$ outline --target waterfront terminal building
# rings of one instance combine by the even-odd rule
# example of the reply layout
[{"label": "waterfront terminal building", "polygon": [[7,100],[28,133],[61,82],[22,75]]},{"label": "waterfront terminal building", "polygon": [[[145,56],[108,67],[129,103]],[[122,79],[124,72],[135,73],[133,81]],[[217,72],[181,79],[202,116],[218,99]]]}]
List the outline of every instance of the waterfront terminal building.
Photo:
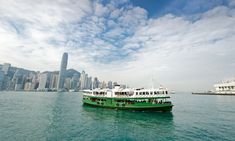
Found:
[{"label": "waterfront terminal building", "polygon": [[217,93],[228,94],[235,94],[235,80],[231,80],[233,81],[228,81],[220,83],[214,85],[215,89],[216,94]]}]

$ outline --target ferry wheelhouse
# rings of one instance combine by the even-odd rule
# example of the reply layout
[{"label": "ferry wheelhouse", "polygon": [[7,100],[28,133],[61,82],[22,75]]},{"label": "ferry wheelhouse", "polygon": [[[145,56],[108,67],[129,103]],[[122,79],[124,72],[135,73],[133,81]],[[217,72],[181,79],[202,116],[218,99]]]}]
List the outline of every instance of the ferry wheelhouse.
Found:
[{"label": "ferry wheelhouse", "polygon": [[98,89],[83,91],[83,103],[86,104],[94,106],[110,108],[118,109],[137,110],[146,110],[167,111],[171,111],[173,106],[170,100],[168,99],[170,98],[168,90],[165,88],[161,87],[157,89],[143,89],[145,88],[137,89],[132,89],[128,88],[124,89],[117,85],[114,89]]}]

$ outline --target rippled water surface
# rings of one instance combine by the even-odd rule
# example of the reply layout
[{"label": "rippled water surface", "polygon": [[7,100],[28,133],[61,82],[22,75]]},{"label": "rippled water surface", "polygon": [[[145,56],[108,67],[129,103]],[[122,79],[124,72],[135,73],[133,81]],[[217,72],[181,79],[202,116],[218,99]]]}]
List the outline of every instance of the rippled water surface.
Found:
[{"label": "rippled water surface", "polygon": [[49,140],[76,140],[80,141],[99,140],[154,140],[209,140],[235,140],[235,96],[210,96],[192,95],[189,93],[178,93],[171,95],[173,104],[174,104],[173,111],[169,113],[151,112],[118,111],[110,109],[96,108],[87,106],[83,106],[80,93],[38,93],[34,92],[30,93],[20,92],[0,92],[0,140],[5,141],[18,141]]}]

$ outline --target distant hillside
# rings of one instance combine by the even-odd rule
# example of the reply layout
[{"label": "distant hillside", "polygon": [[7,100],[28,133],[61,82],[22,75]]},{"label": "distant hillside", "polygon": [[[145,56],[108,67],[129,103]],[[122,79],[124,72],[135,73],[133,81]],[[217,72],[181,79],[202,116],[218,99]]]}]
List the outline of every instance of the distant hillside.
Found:
[{"label": "distant hillside", "polygon": [[75,74],[79,76],[77,77],[80,77],[80,72],[77,71],[73,69],[69,69],[67,70],[66,71],[66,76],[72,78]]}]

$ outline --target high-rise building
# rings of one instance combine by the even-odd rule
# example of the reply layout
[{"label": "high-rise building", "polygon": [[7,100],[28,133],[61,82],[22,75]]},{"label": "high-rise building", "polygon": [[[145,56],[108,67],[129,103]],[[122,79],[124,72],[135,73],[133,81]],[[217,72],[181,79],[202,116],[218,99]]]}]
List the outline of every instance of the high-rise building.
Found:
[{"label": "high-rise building", "polygon": [[104,89],[106,88],[106,84],[104,80],[101,85],[101,88]]},{"label": "high-rise building", "polygon": [[98,87],[98,88],[102,89],[103,85],[104,84],[100,81],[99,80]]},{"label": "high-rise building", "polygon": [[93,88],[92,89],[98,88],[99,86],[99,81],[97,77],[95,77],[93,81],[93,87],[92,85]]},{"label": "high-rise building", "polygon": [[4,72],[0,70],[0,90],[4,89],[3,88],[4,75]]},{"label": "high-rise building", "polygon": [[57,87],[58,83],[58,79],[59,75],[57,74],[53,74],[52,77],[50,84],[50,89],[55,90]]},{"label": "high-rise building", "polygon": [[108,81],[108,88],[110,89],[114,88],[112,86],[112,81]]},{"label": "high-rise building", "polygon": [[71,88],[71,78],[65,78],[64,88],[68,90],[72,89]]},{"label": "high-rise building", "polygon": [[88,89],[88,74],[85,74],[85,78],[84,87],[86,89]]},{"label": "high-rise building", "polygon": [[12,80],[14,89],[16,91],[22,90],[23,88],[23,73],[22,75],[23,71],[22,69],[17,69],[16,72],[15,72]]},{"label": "high-rise building", "polygon": [[11,77],[6,75],[4,76],[4,80],[2,89],[7,90],[12,90],[11,87],[12,84]]},{"label": "high-rise building", "polygon": [[81,90],[86,89],[86,81],[87,73],[86,75],[85,71],[82,71],[80,78],[80,88]]},{"label": "high-rise building", "polygon": [[85,71],[82,71],[80,78],[80,83],[79,81],[80,85],[80,90],[89,89],[93,88],[92,87],[92,77],[88,77],[88,74],[85,73]]},{"label": "high-rise building", "polygon": [[79,75],[78,74],[74,74],[71,81],[71,89],[76,90],[77,90],[79,79]]},{"label": "high-rise building", "polygon": [[32,83],[30,82],[26,82],[24,86],[24,90],[26,91],[30,91],[32,86]]},{"label": "high-rise building", "polygon": [[4,63],[2,67],[2,71],[3,71],[5,75],[7,75],[9,70],[11,66],[12,65],[8,63]]},{"label": "high-rise building", "polygon": [[36,90],[38,88],[39,84],[39,74],[41,73],[37,72],[32,78],[32,81],[31,90]]},{"label": "high-rise building", "polygon": [[47,73],[42,73],[41,75],[40,73],[39,81],[39,85],[37,90],[40,91],[45,91],[46,89],[47,81],[47,77],[48,79]]},{"label": "high-rise building", "polygon": [[87,89],[91,89],[92,87],[92,77],[88,77],[87,82]]},{"label": "high-rise building", "polygon": [[25,91],[30,91],[31,89],[32,83],[32,79],[33,75],[31,72],[28,77],[25,79],[24,88]]},{"label": "high-rise building", "polygon": [[65,75],[67,67],[68,56],[68,53],[64,53],[62,57],[60,69],[59,76],[58,80],[57,91],[63,90],[64,88],[64,83],[65,77],[66,73]]}]

